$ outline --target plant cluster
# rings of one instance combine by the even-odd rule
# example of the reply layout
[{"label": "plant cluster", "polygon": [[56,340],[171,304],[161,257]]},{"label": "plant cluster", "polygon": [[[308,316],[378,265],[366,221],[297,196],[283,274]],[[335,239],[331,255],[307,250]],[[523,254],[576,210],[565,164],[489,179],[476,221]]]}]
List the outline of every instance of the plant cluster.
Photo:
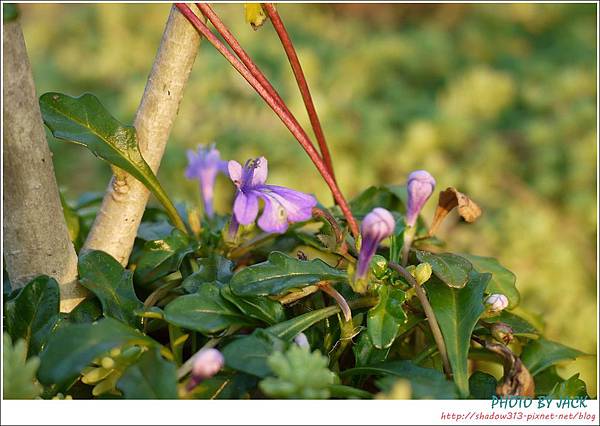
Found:
[{"label": "plant cluster", "polygon": [[[91,93],[76,97],[53,92],[40,96],[43,120],[56,138],[83,145],[112,166],[116,174],[127,172],[150,189],[163,208],[147,208],[127,267],[102,251],[79,252],[79,281],[91,295],[69,314],[59,313],[59,286],[52,278],[41,276],[5,296],[5,368],[12,383],[5,385],[5,397],[214,399],[219,398],[488,398],[492,396],[587,395],[584,383],[576,375],[567,379],[558,376],[556,363],[581,356],[581,352],[544,338],[535,318],[518,307],[520,299],[513,274],[493,258],[450,252],[435,232],[453,210],[467,223],[477,220],[483,211],[470,197],[451,186],[438,193],[436,211],[428,226],[420,212],[435,192],[436,182],[431,174],[421,169],[408,174],[406,184],[370,187],[348,203],[338,186],[329,152],[295,49],[274,5],[246,6],[247,21],[257,28],[268,19],[274,26],[294,71],[317,143],[313,143],[271,84],[208,4],[197,4],[201,14],[215,27],[222,40],[185,3],[176,5],[190,23],[220,52],[268,104],[307,153],[331,191],[336,204],[327,208],[312,195],[269,183],[267,157],[225,161],[214,144],[188,153],[187,178],[198,180],[204,211],[173,203],[142,156],[133,127],[120,124]],[[83,196],[74,208],[67,208],[74,241],[84,239],[101,198]],[[212,207],[215,177],[219,172],[230,178],[235,195],[230,214],[217,214]]]}]

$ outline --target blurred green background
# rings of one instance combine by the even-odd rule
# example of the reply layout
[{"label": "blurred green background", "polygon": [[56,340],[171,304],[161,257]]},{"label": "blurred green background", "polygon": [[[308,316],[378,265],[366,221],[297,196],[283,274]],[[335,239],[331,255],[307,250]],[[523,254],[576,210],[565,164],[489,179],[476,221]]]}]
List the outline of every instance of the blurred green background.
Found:
[{"label": "blurred green background", "polygon": [[[596,355],[597,342],[596,207],[596,94],[596,4],[389,4],[283,5],[278,7],[295,43],[330,145],[340,186],[349,198],[372,184],[403,183],[410,170],[425,168],[436,177],[440,190],[451,185],[472,196],[485,210],[478,223],[468,226],[449,221],[440,233],[454,250],[494,256],[516,273],[524,307],[544,317],[548,337]],[[22,22],[39,94],[56,90],[73,95],[92,91],[122,122],[132,123],[170,8],[168,4],[141,5],[129,4],[34,4],[22,6]],[[196,184],[183,179],[186,150],[215,140],[224,158],[245,161],[250,156],[266,155],[270,163],[270,182],[316,194],[326,205],[332,202],[327,189],[300,147],[264,103],[208,43],[202,43],[160,171],[161,181],[176,199],[199,203]],[[214,6],[285,99],[303,126],[310,129],[302,102],[276,34],[269,23],[255,33],[245,22],[241,3]],[[72,200],[85,191],[103,191],[110,177],[109,167],[79,147],[51,141],[59,183]],[[581,370],[591,395],[596,395],[596,357],[587,357],[566,366],[563,375]],[[217,211],[227,212],[232,194],[231,184],[221,177],[218,183]],[[430,221],[435,203],[430,201],[424,216]]]}]

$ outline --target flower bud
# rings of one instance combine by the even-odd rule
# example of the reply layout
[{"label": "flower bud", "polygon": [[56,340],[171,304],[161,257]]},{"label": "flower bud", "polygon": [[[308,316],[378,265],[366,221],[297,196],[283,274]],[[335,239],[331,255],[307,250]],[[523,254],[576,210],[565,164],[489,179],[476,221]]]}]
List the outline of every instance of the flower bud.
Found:
[{"label": "flower bud", "polygon": [[205,349],[199,352],[195,357],[191,373],[193,378],[198,382],[211,377],[218,373],[223,366],[225,361],[223,355],[217,349],[209,348],[210,349]]},{"label": "flower bud", "polygon": [[509,303],[508,299],[505,295],[501,294],[491,294],[485,301],[488,311],[492,313],[497,313],[503,310],[508,307]]},{"label": "flower bud", "polygon": [[296,344],[302,348],[306,348],[310,350],[310,345],[306,336],[304,333],[299,333],[294,339],[294,341]]},{"label": "flower bud", "polygon": [[425,262],[418,265],[411,272],[417,283],[421,285],[428,281],[432,274],[432,268],[430,264]]},{"label": "flower bud", "polygon": [[406,217],[406,223],[409,227],[413,227],[422,208],[433,192],[436,184],[435,180],[426,170],[417,170],[409,174],[407,185],[408,199]]},{"label": "flower bud", "polygon": [[383,256],[379,255],[374,255],[370,263],[370,267],[372,272],[375,277],[380,279],[383,278],[387,271],[388,270],[387,261]]},{"label": "flower bud", "polygon": [[513,329],[506,323],[499,322],[495,323],[491,326],[491,333],[494,338],[498,341],[507,345],[513,340]]},{"label": "flower bud", "polygon": [[395,227],[395,221],[391,213],[385,209],[381,208],[375,208],[370,213],[365,216],[361,225],[361,232],[362,242],[359,255],[356,278],[358,281],[367,277],[368,267],[375,253],[380,242],[393,234]]}]

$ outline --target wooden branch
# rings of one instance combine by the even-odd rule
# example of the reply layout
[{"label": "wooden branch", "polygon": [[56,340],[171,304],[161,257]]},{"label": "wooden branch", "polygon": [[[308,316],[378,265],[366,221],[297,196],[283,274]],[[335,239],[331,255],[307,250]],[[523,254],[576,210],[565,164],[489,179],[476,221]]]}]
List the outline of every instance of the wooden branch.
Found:
[{"label": "wooden branch", "polygon": [[60,310],[68,313],[86,296],[86,290],[77,283],[77,256],[70,239],[61,204],[50,151],[48,146],[30,65],[20,24],[16,21],[3,23],[3,158],[4,165],[3,188],[3,240],[5,265],[13,289],[22,287],[35,277],[43,274],[55,278],[60,285],[61,301]]},{"label": "wooden branch", "polygon": [[[142,155],[155,173],[159,167],[173,123],[176,117],[181,99],[198,50],[200,39],[199,35],[174,6],[170,13],[157,55],[154,62],[134,123]],[[122,264],[126,265],[133,246],[139,225],[149,197],[149,191],[138,181],[130,175],[126,175],[122,180],[112,178],[100,209],[82,250],[102,250],[114,257]]]}]

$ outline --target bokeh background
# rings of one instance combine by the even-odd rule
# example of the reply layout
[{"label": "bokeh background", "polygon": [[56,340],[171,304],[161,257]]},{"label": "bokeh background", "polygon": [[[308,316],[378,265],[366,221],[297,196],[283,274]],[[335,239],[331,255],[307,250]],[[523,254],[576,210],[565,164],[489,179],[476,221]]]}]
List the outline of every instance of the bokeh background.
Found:
[{"label": "bokeh background", "polygon": [[[441,232],[453,250],[494,256],[517,274],[523,307],[544,317],[548,337],[596,355],[597,341],[597,280],[596,265],[597,51],[596,4],[386,4],[320,5],[280,4],[279,9],[297,47],[331,148],[340,187],[349,198],[371,185],[403,183],[411,170],[425,168],[435,176],[441,189],[451,185],[472,196],[485,210],[476,225],[447,225]],[[23,28],[39,94],[55,90],[74,95],[92,91],[124,123],[132,123],[170,8],[169,4],[34,4],[21,6]],[[270,182],[314,193],[326,204],[332,202],[326,187],[292,136],[247,84],[208,43],[202,43],[159,174],[168,192],[177,199],[199,204],[197,186],[183,177],[187,150],[214,140],[225,158],[241,161],[260,154],[269,157]],[[302,102],[276,34],[269,23],[256,32],[245,22],[241,3],[214,6],[279,91],[306,129],[310,129]],[[109,167],[81,148],[50,140],[59,183],[71,200],[88,191],[104,191],[110,176]],[[596,395],[596,356],[568,364],[562,372],[567,375],[581,370],[591,395]],[[227,212],[233,190],[225,178],[218,180],[217,210]],[[424,217],[431,218],[435,202],[429,202]]]}]

